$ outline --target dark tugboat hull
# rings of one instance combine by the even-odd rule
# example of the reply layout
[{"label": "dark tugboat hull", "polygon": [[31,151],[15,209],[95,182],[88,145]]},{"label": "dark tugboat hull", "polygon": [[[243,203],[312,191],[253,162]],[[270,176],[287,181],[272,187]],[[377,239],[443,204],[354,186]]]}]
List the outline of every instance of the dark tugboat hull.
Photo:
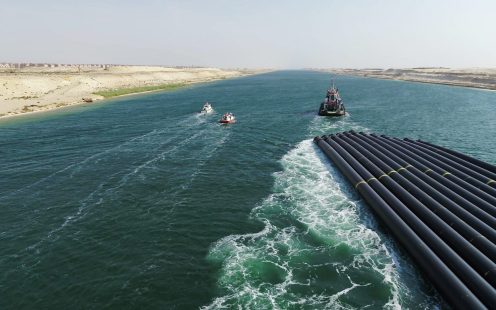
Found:
[{"label": "dark tugboat hull", "polygon": [[337,111],[333,112],[327,111],[319,111],[318,115],[321,116],[329,116],[333,117],[343,116],[345,115],[345,111]]},{"label": "dark tugboat hull", "polygon": [[321,116],[329,116],[334,117],[343,116],[346,114],[344,106],[343,107],[342,109],[331,111],[324,109],[324,104],[322,103],[319,109],[318,115]]}]

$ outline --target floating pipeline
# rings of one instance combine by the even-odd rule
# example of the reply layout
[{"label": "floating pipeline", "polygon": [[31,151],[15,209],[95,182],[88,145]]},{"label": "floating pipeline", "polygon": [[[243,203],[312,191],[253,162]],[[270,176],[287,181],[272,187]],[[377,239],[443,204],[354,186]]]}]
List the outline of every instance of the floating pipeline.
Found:
[{"label": "floating pipeline", "polygon": [[447,302],[454,308],[472,309],[493,308],[496,303],[496,200],[493,194],[492,180],[496,177],[495,172],[490,169],[491,165],[480,162],[465,155],[461,156],[423,141],[401,140],[394,138],[350,131],[321,137],[315,137],[314,141],[345,176],[423,271]]},{"label": "floating pipeline", "polygon": [[[491,242],[466,223],[445,208],[439,203],[411,182],[400,173],[393,173],[387,176],[387,173],[395,170],[369,152],[363,147],[355,143],[355,147],[351,146],[354,142],[349,139],[350,145],[345,141],[346,137],[337,135],[330,137],[339,144],[362,163],[369,171],[373,172],[375,178],[382,178],[384,185],[394,194],[402,200],[411,202],[410,210],[425,223],[437,230],[437,234],[440,236],[463,256],[466,260],[473,261],[475,265],[481,266],[483,273],[487,270],[496,270],[496,266],[493,262],[496,258],[496,249]],[[496,272],[488,279],[492,285],[496,285]],[[397,169],[407,170],[401,166]],[[468,240],[474,240],[470,243]]]},{"label": "floating pipeline", "polygon": [[482,210],[494,218],[496,217],[496,199],[492,196],[469,183],[461,179],[454,176],[450,173],[440,168],[425,158],[414,153],[404,148],[400,145],[394,144],[388,141],[384,141],[375,135],[371,135],[368,137],[361,137],[375,142],[403,159],[408,160],[412,158],[417,161],[415,167],[422,170],[423,174],[427,175],[431,178],[436,180],[444,185],[457,192],[457,193],[478,206]]},{"label": "floating pipeline", "polygon": [[[406,169],[399,169],[399,172],[411,179],[413,175],[427,183],[427,187],[424,186],[424,190],[431,196],[444,204],[450,205],[451,201],[445,199],[448,197],[454,202],[465,206],[452,211],[458,213],[465,221],[473,226],[478,226],[480,231],[484,231],[493,237],[485,236],[496,242],[494,238],[496,226],[496,218],[482,209],[486,209],[490,211],[494,210],[493,205],[485,201],[471,192],[479,190],[475,188],[470,189],[471,185],[465,184],[468,190],[449,179],[450,175],[443,177],[444,171],[441,170],[436,173],[436,167],[428,168],[429,162],[418,156],[412,153],[408,155],[408,150],[403,153],[398,149],[392,148],[390,146],[379,141],[374,141],[372,137],[367,137],[355,135],[350,137],[361,144],[369,144],[381,151],[370,150],[375,154],[387,159],[390,158],[397,162],[403,167],[409,167]],[[490,226],[490,229],[484,227],[484,225],[479,223],[477,219]],[[435,196],[435,190],[446,195],[444,198],[442,195]],[[415,167],[407,165],[410,165],[406,162],[415,163]]]},{"label": "floating pipeline", "polygon": [[[431,147],[430,148],[430,149],[441,154],[446,154],[446,153],[465,161],[465,162],[469,162],[485,169],[491,172],[496,173],[496,166],[490,164],[458,152],[439,146],[420,140],[417,140],[416,142],[423,145]],[[452,159],[454,158],[452,157],[448,157]]]},{"label": "floating pipeline", "polygon": [[[360,169],[366,168],[373,176],[361,174],[368,181],[381,177],[381,182],[375,182],[370,185],[380,193],[391,206],[394,210],[422,239],[430,241],[433,250],[446,264],[450,269],[459,271],[455,274],[467,283],[467,287],[477,294],[483,301],[494,302],[495,290],[482,277],[465,262],[461,254],[466,254],[471,252],[470,242],[463,243],[464,238],[458,238],[458,234],[450,234],[449,229],[450,226],[436,218],[434,214],[428,212],[426,208],[422,209],[422,204],[400,186],[390,177],[370,162],[364,155],[355,153],[349,147],[342,143],[336,144],[332,142],[338,142],[335,136],[330,136],[332,140],[324,139],[330,144],[344,157],[349,158],[349,154],[354,157],[352,167]],[[475,261],[475,265],[480,267],[483,274],[488,270],[492,270],[496,269],[493,263],[486,257],[476,251],[471,253],[480,259]],[[444,237],[456,250],[451,249],[442,237]],[[410,208],[406,206],[405,201],[410,203]],[[399,204],[397,197],[402,201]],[[359,162],[354,162],[355,158]],[[392,194],[395,199],[391,198]],[[360,163],[363,167],[359,167]]]},{"label": "floating pipeline", "polygon": [[496,181],[460,164],[454,162],[420,146],[407,141],[408,140],[403,140],[381,136],[382,137],[399,145],[403,146],[414,153],[419,154],[440,167],[446,171],[445,174],[452,174],[463,180],[464,180],[485,192],[496,198]]}]

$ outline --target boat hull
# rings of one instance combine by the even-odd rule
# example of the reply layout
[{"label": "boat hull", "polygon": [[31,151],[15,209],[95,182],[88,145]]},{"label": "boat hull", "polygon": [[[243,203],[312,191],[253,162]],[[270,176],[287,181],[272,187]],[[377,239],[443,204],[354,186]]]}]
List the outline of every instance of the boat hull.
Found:
[{"label": "boat hull", "polygon": [[325,116],[336,117],[343,116],[345,115],[345,111],[338,111],[334,112],[326,111],[319,111],[318,115],[321,116]]},{"label": "boat hull", "polygon": [[219,123],[222,124],[233,124],[237,121],[233,120],[229,121],[224,120],[220,120]]},{"label": "boat hull", "polygon": [[344,106],[342,106],[342,109],[340,109],[333,111],[326,110],[324,107],[324,104],[322,103],[319,109],[318,114],[320,116],[326,116],[335,117],[344,116],[346,113]]}]

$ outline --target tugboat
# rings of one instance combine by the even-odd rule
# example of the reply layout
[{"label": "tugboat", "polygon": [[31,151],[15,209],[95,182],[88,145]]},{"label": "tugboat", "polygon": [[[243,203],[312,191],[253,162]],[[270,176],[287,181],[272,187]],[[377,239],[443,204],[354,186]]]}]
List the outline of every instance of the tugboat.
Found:
[{"label": "tugboat", "polygon": [[236,120],[235,116],[231,113],[225,113],[219,121],[219,123],[224,124],[232,124],[236,122]]},{"label": "tugboat", "polygon": [[210,103],[206,102],[203,106],[200,112],[202,114],[207,114],[212,112],[213,110],[213,109]]},{"label": "tugboat", "polygon": [[331,88],[327,90],[327,94],[325,99],[321,104],[317,115],[324,116],[341,116],[345,115],[346,111],[339,94],[338,89],[334,87],[334,82]]}]

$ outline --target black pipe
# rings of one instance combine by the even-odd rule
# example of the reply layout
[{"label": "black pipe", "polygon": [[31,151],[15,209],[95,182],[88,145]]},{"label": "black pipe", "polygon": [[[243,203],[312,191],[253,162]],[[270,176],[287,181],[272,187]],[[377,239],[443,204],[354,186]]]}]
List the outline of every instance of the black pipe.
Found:
[{"label": "black pipe", "polygon": [[[469,183],[457,177],[450,174],[442,176],[443,170],[420,156],[406,149],[399,145],[391,145],[379,137],[372,135],[361,135],[362,138],[377,144],[405,160],[406,160],[424,173],[445,186],[456,192],[477,206],[484,215],[489,215],[494,222],[496,213],[496,199]],[[473,214],[484,220],[485,223],[490,223],[482,218],[482,214],[474,212],[476,210],[468,210]]]},{"label": "black pipe", "polygon": [[448,159],[476,172],[494,181],[496,185],[496,174],[481,167],[458,157],[438,149],[429,145],[424,144],[420,142],[406,138],[403,140],[419,146],[427,150],[440,156]]},{"label": "black pipe", "polygon": [[325,154],[335,163],[338,168],[347,178],[355,188],[393,234],[395,237],[415,260],[449,304],[455,308],[460,308],[473,309],[484,308],[484,306],[465,285],[426,244],[391,208],[370,186],[331,146],[318,136],[314,140]]},{"label": "black pipe", "polygon": [[476,172],[466,168],[456,163],[448,163],[446,159],[436,158],[439,156],[431,156],[431,154],[421,147],[417,145],[413,145],[410,143],[396,138],[392,138],[385,136],[381,136],[381,137],[394,142],[402,145],[406,148],[422,156],[431,161],[446,171],[445,173],[451,173],[456,176],[467,181],[468,182],[496,198],[496,189],[486,184],[490,179]]},{"label": "black pipe", "polygon": [[[496,244],[496,219],[482,210],[476,205],[467,200],[454,191],[442,184],[450,181],[440,176],[442,183],[430,177],[425,172],[428,168],[405,155],[405,160],[404,160],[375,142],[363,135],[345,133],[344,135],[367,149],[383,161],[412,182],[424,192],[446,207],[461,219],[487,238],[494,244]],[[455,190],[462,191],[466,191],[454,183]],[[415,163],[418,168],[408,163]]]},{"label": "black pipe", "polygon": [[[446,174],[443,169],[440,168],[432,162],[402,146],[401,144],[397,144],[392,140],[388,140],[372,134],[367,136],[391,151],[400,150],[429,168],[429,169],[423,171],[433,178],[440,181],[441,177],[446,178],[462,187],[467,189],[467,190],[474,195],[468,195],[463,197],[474,203],[485,211],[493,216],[496,216],[496,198],[488,194],[465,180],[451,174]],[[487,203],[479,203],[481,199]],[[466,193],[460,192],[463,196]],[[402,156],[397,154],[398,156]]]},{"label": "black pipe", "polygon": [[417,140],[417,142],[430,146],[446,153],[448,153],[478,166],[494,173],[496,173],[496,166],[466,155],[453,150],[448,149],[441,146],[436,145],[426,142],[422,140]]},{"label": "black pipe", "polygon": [[348,134],[338,135],[386,172],[395,171],[389,175],[409,192],[456,230],[491,259],[496,260],[496,247],[494,242],[496,241],[496,231],[450,199],[417,176],[410,171],[417,168],[407,164],[400,159],[402,164],[395,162],[395,155],[388,156],[382,153],[375,147],[367,144],[353,136]]},{"label": "black pipe", "polygon": [[[489,248],[485,248],[492,256],[492,258],[496,257],[494,246],[484,238],[478,238],[479,234],[452,214],[448,212],[434,200],[398,173],[387,173],[394,170],[368,151],[359,145],[353,146],[344,141],[342,135],[330,135],[331,140],[326,139],[327,142],[334,141],[354,158],[377,179],[390,191],[401,200],[409,212],[408,217],[412,217],[417,221],[421,221],[427,225],[442,240],[450,245],[459,255],[471,263],[471,267],[467,272],[469,273],[458,275],[468,283],[472,284],[479,283],[479,285],[472,287],[469,285],[473,290],[484,291],[486,296],[496,295],[496,291],[492,288],[488,290],[489,286],[488,282],[496,287],[496,266],[493,261],[483,254],[472,244],[461,236],[454,228],[456,228],[472,238],[476,238],[479,244],[483,240],[489,243]],[[430,209],[426,206],[425,202],[431,202],[430,206],[435,210]],[[446,222],[438,216],[443,214],[448,221]],[[419,196],[419,200],[409,192],[414,192]],[[435,247],[434,252],[441,251],[444,249]],[[438,253],[443,259],[445,253]],[[479,270],[478,275],[472,268]],[[409,224],[409,219],[405,219]]]},{"label": "black pipe", "polygon": [[422,144],[407,138],[402,140],[433,157],[434,157],[455,168],[483,182],[491,187],[496,188],[496,174],[479,167],[473,164],[457,158],[449,154],[441,154],[432,150],[430,146],[422,145]]}]

